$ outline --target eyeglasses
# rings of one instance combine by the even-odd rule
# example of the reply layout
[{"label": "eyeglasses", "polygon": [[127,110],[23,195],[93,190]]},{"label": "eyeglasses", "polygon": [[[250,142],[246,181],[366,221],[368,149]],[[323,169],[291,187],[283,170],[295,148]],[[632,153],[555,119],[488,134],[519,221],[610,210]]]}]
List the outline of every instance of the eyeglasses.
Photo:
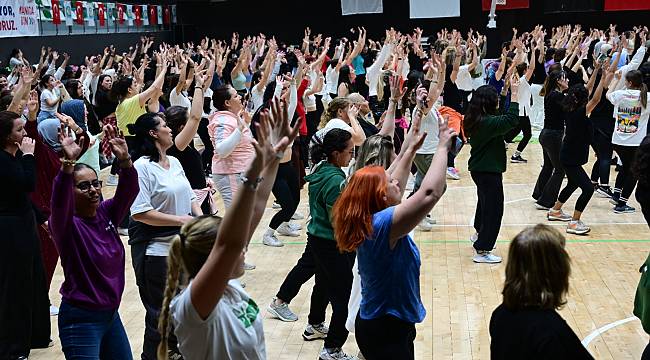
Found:
[{"label": "eyeglasses", "polygon": [[84,181],[79,183],[75,185],[76,187],[77,188],[83,192],[87,192],[90,191],[91,186],[97,190],[100,190],[102,187],[102,181],[98,180],[94,180],[92,181]]}]

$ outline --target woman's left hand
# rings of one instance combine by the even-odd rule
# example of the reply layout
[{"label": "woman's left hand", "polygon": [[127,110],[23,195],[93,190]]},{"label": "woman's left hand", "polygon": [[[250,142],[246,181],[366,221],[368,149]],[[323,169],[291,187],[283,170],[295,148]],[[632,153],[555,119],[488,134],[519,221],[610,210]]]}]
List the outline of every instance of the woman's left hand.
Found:
[{"label": "woman's left hand", "polygon": [[112,153],[114,154],[119,161],[123,161],[128,160],[129,156],[128,147],[122,132],[116,129],[111,125],[105,125],[103,129],[104,129],[104,135],[110,145]]}]

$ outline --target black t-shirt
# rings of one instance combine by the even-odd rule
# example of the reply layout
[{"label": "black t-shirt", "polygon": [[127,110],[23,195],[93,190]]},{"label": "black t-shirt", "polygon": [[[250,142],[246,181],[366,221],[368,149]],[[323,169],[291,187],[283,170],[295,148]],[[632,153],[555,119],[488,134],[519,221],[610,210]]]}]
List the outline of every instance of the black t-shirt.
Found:
[{"label": "black t-shirt", "polygon": [[506,359],[511,360],[515,359],[536,360],[558,360],[563,359],[580,360],[593,358],[581,343],[579,339],[561,316],[555,310],[540,310],[536,309],[511,311],[502,304],[495,309],[490,320],[491,350],[491,360],[497,360]]},{"label": "black t-shirt", "polygon": [[453,70],[453,65],[447,65],[445,82],[443,90],[443,105],[449,107],[460,113],[464,112],[463,111],[462,106],[462,96],[457,86],[451,79],[451,73]]},{"label": "black t-shirt", "polygon": [[[606,97],[607,91],[603,91],[600,101],[592,111],[590,117],[595,131],[601,132],[605,135],[611,137],[613,133],[615,125],[615,121],[613,115],[614,110],[614,106]],[[597,75],[596,84],[598,84],[600,75]]]},{"label": "black t-shirt", "polygon": [[567,114],[565,136],[562,143],[560,155],[561,164],[573,166],[583,165],[588,162],[589,154],[589,146],[591,143],[593,131],[591,121],[586,115],[586,108],[584,106]]},{"label": "black t-shirt", "polygon": [[556,90],[554,90],[545,96],[544,101],[544,113],[545,117],[544,122],[544,129],[555,130],[564,130],[565,117],[565,113],[562,108],[561,103],[564,98],[564,94]]},{"label": "black t-shirt", "polygon": [[204,189],[207,185],[201,156],[199,152],[194,148],[193,139],[188,146],[183,151],[179,151],[175,144],[167,150],[167,154],[178,159],[183,168],[185,175],[189,182],[192,189]]},{"label": "black t-shirt", "polygon": [[544,62],[539,63],[541,62],[538,61],[539,57],[539,50],[535,50],[535,62],[536,60],[535,68],[533,72],[533,75],[530,82],[532,84],[544,84],[545,81],[547,76],[545,69]]}]

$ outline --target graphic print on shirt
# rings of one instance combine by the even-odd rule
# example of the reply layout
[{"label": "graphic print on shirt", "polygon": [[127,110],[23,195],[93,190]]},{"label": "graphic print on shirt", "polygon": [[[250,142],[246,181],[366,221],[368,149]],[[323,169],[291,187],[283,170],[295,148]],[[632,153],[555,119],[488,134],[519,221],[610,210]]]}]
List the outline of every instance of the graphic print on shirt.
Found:
[{"label": "graphic print on shirt", "polygon": [[622,99],[618,107],[618,111],[616,115],[616,131],[625,134],[634,134],[638,131],[642,108],[638,95],[633,97],[626,97]]},{"label": "graphic print on shirt", "polygon": [[233,308],[232,310],[236,317],[241,321],[245,328],[251,327],[256,319],[259,313],[259,309],[256,303],[251,299],[249,299],[248,302],[241,305],[241,308]]}]

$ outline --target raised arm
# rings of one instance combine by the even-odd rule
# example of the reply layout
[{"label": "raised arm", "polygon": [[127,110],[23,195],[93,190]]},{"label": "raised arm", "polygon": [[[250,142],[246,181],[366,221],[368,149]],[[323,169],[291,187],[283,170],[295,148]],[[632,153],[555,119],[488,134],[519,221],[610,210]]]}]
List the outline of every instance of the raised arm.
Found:
[{"label": "raised arm", "polygon": [[391,94],[390,95],[389,105],[379,133],[380,135],[393,137],[395,129],[395,114],[398,102],[402,99],[406,91],[401,85],[400,76],[398,75],[392,75],[389,80]]},{"label": "raised arm", "polygon": [[191,142],[196,134],[198,129],[202,114],[204,101],[203,88],[204,83],[208,76],[205,71],[203,71],[195,74],[195,85],[191,108],[187,122],[179,134],[177,134],[174,140],[174,143],[179,151],[183,151]]},{"label": "raised arm", "polygon": [[162,61],[162,65],[161,70],[158,74],[153,83],[144,91],[137,95],[139,100],[139,104],[142,108],[150,98],[151,99],[156,93],[161,91],[164,81],[167,70],[168,59],[164,53],[161,57]]}]

